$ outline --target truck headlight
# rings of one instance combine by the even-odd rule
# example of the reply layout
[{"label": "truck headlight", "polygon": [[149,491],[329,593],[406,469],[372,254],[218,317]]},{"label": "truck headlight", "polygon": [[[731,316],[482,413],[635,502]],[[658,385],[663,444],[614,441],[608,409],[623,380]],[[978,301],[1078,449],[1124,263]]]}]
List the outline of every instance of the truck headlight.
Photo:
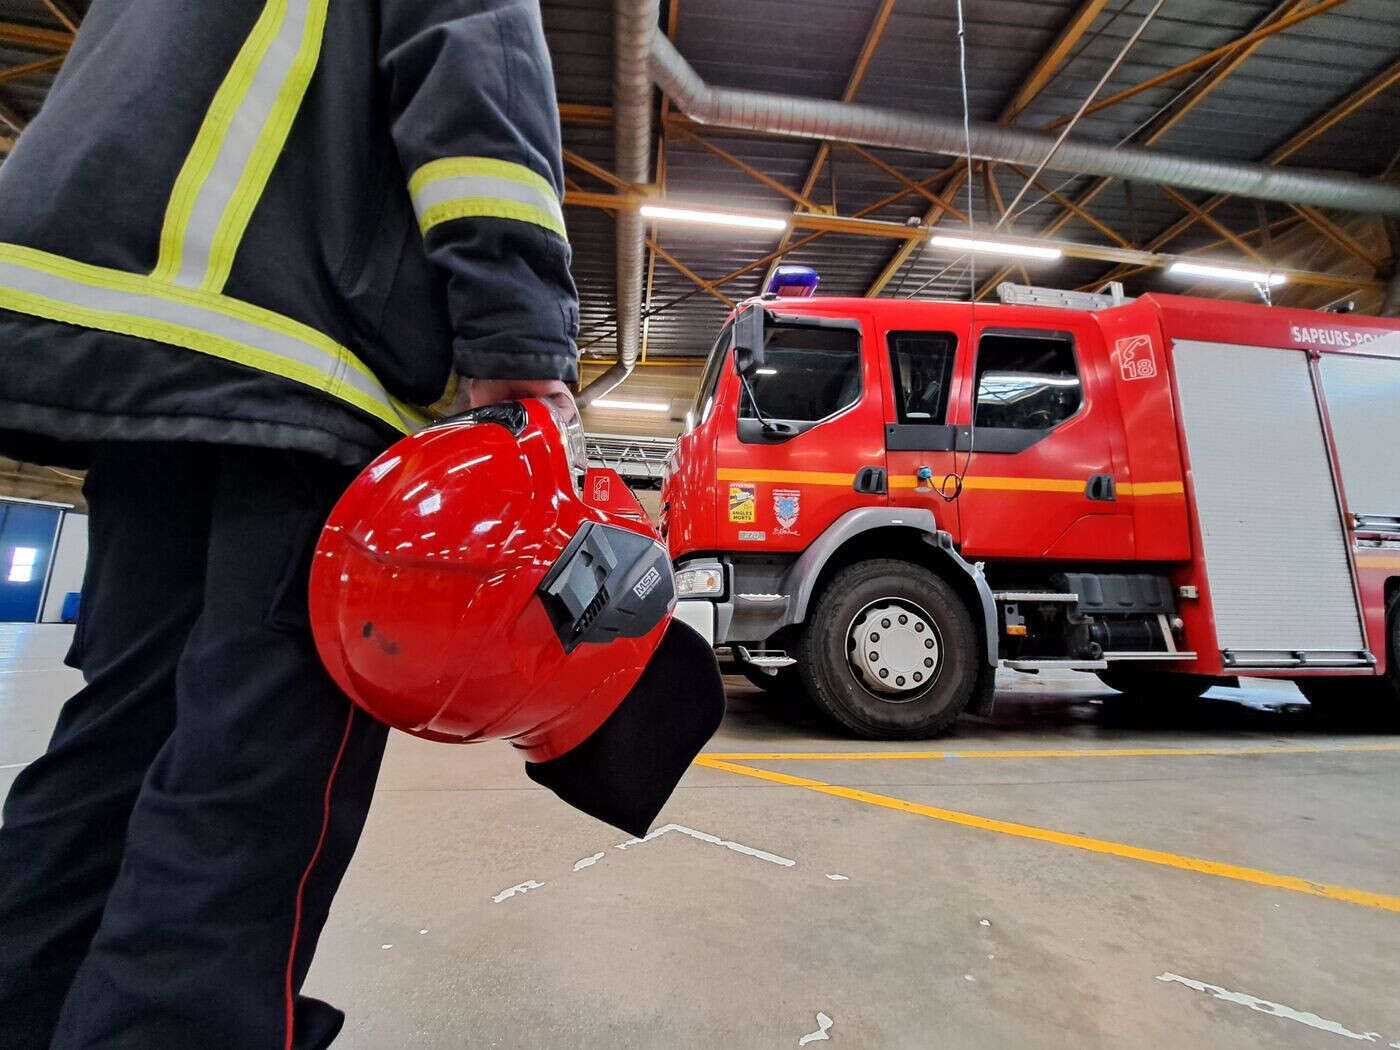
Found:
[{"label": "truck headlight", "polygon": [[720,567],[704,567],[682,568],[675,575],[677,596],[681,598],[722,595],[724,587],[723,573]]}]

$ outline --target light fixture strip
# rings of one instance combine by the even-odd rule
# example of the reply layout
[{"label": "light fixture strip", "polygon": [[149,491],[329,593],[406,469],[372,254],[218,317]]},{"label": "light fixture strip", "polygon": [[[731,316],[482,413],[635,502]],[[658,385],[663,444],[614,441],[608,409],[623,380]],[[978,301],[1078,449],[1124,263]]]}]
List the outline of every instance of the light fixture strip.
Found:
[{"label": "light fixture strip", "polygon": [[994,254],[1052,260],[1060,259],[1063,254],[1062,250],[1056,247],[942,234],[935,234],[931,239],[931,244],[937,247]]},{"label": "light fixture strip", "polygon": [[1177,276],[1194,277],[1276,287],[1286,283],[1287,277],[1282,273],[1192,262],[1179,261],[1174,263],[1168,268],[1168,273]]},{"label": "light fixture strip", "polygon": [[788,227],[788,219],[779,217],[725,212],[647,204],[638,209],[644,218],[659,221],[673,221],[725,227],[781,232]]},{"label": "light fixture strip", "polygon": [[592,403],[592,407],[623,411],[640,411],[664,413],[670,410],[669,404],[658,402],[649,402],[614,399],[598,399]]}]

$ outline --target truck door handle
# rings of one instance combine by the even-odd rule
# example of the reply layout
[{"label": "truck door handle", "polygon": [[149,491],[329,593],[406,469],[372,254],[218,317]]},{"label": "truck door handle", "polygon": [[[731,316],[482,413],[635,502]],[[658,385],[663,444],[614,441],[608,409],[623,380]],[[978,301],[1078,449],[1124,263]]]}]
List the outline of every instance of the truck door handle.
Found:
[{"label": "truck door handle", "polygon": [[887,474],[885,468],[877,467],[862,467],[855,476],[853,487],[855,492],[865,494],[887,494]]},{"label": "truck door handle", "polygon": [[1094,475],[1089,478],[1085,488],[1085,495],[1088,500],[1110,502],[1116,501],[1116,484],[1114,476],[1110,474],[1103,473]]}]

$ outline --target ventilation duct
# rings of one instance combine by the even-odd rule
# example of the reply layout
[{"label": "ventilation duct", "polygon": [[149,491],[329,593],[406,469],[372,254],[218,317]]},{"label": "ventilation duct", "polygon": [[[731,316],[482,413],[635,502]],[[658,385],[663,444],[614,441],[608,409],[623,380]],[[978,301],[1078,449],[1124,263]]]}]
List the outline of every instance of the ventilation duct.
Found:
[{"label": "ventilation duct", "polygon": [[[699,123],[814,139],[828,139],[928,153],[962,155],[966,149],[962,122],[852,103],[803,98],[746,90],[719,88],[706,84],[663,34],[651,34],[651,76],[681,111]],[[1208,192],[1374,214],[1400,215],[1400,187],[1361,179],[1253,164],[1218,161],[1177,155],[1131,146],[1114,147],[1067,139],[1046,166],[1051,170],[1162,184]],[[1056,139],[1049,135],[980,122],[971,124],[971,151],[974,159],[1035,167],[1050,153]]]},{"label": "ventilation duct", "polygon": [[[659,0],[615,0],[613,14],[614,65],[613,70],[614,171],[622,180],[635,185],[646,184],[650,178],[652,81],[649,69],[649,53],[659,16]],[[616,212],[615,287],[617,362],[578,394],[579,404],[585,407],[621,384],[635,368],[639,347],[645,240],[644,222],[635,208]]]}]

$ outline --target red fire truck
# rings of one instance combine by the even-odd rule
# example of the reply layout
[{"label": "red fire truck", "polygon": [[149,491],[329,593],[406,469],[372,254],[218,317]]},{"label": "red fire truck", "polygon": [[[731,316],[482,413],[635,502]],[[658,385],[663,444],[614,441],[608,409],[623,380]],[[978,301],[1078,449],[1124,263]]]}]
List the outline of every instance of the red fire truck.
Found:
[{"label": "red fire truck", "polygon": [[679,615],[732,657],[756,684],[802,690],[841,726],[867,737],[916,738],[938,733],[966,708],[989,710],[995,668],[1092,670],[1114,689],[1155,698],[1193,696],[1244,674],[1295,680],[1314,705],[1400,704],[1400,464],[1400,321],[1160,295],[1136,299],[1009,287],[998,304],[831,298],[751,300],[730,318],[714,345],[663,486],[662,528],[678,570]]}]

